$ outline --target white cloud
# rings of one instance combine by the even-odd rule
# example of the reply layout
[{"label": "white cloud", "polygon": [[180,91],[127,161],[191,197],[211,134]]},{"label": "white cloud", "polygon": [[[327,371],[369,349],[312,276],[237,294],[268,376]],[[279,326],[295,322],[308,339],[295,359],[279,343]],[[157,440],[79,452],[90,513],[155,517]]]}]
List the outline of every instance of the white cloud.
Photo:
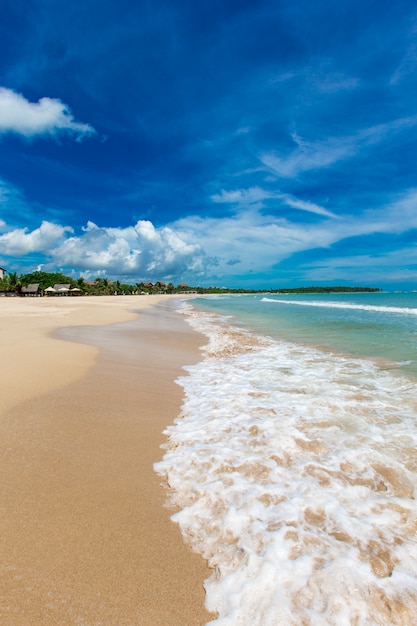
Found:
[{"label": "white cloud", "polygon": [[13,207],[13,210],[20,210],[24,201],[23,196],[19,189],[15,187],[10,183],[0,178],[0,206],[3,211],[6,207],[10,205]]},{"label": "white cloud", "polygon": [[414,74],[417,67],[417,46],[414,41],[409,47],[400,64],[393,74],[390,81],[391,85],[395,85],[403,80]]},{"label": "white cloud", "polygon": [[364,235],[372,233],[385,233],[389,234],[406,232],[408,230],[417,228],[417,189],[411,189],[400,196],[393,197],[392,201],[381,207],[376,209],[366,209],[357,218],[353,218],[349,230],[351,234],[346,236],[359,235]]},{"label": "white cloud", "polygon": [[356,142],[351,138],[345,138],[329,139],[324,142],[309,142],[302,139],[294,134],[293,139],[298,146],[290,154],[282,156],[274,152],[263,153],[260,157],[261,162],[265,165],[267,169],[282,177],[292,178],[303,172],[311,170],[324,168],[342,159],[354,155],[356,151]]},{"label": "white cloud", "polygon": [[336,93],[342,91],[350,91],[355,89],[358,87],[360,80],[354,77],[347,77],[341,74],[335,73],[333,74],[329,74],[317,80],[316,85],[317,89],[326,93]]},{"label": "white cloud", "polygon": [[267,215],[263,215],[255,209],[248,209],[234,216],[219,218],[202,218],[198,216],[191,216],[177,221],[171,227],[181,229],[188,241],[200,241],[208,257],[216,260],[216,267],[208,267],[208,275],[214,270],[218,276],[227,276],[237,274],[264,271],[295,252],[321,246],[326,247],[333,241],[332,231],[321,227],[292,223],[285,219]]},{"label": "white cloud", "polygon": [[187,243],[181,233],[166,226],[157,230],[150,221],[140,220],[134,227],[124,228],[102,228],[89,221],[80,237],[70,237],[52,252],[52,259],[59,265],[72,267],[83,270],[104,271],[111,275],[130,276],[137,278],[168,278],[181,275],[187,271],[201,271],[203,264],[202,259],[205,254],[198,243]]},{"label": "white cloud", "polygon": [[[307,223],[297,222],[272,214],[267,214],[254,204],[226,217],[204,218],[196,215],[186,217],[159,228],[147,220],[140,220],[134,225],[123,228],[106,228],[89,221],[79,234],[75,235],[70,228],[46,222],[35,230],[15,229],[0,235],[0,255],[21,256],[35,252],[43,252],[48,268],[69,268],[77,272],[103,274],[112,277],[130,277],[134,280],[165,280],[193,282],[217,282],[223,278],[268,271],[295,253],[319,248],[328,249],[334,244],[345,239],[382,233],[393,234],[417,228],[417,190],[412,189],[402,197],[394,198],[390,204],[376,209],[365,210],[359,215]],[[328,281],[333,276],[343,278],[343,272],[352,264],[349,258],[340,260],[340,267],[326,262]],[[319,280],[320,268],[310,266],[311,277]],[[400,256],[391,258],[393,269],[402,265]],[[297,204],[301,202],[289,195],[285,200]],[[407,252],[407,259],[415,258]],[[318,209],[313,205],[306,210]],[[249,196],[255,198],[256,192]]]},{"label": "white cloud", "polygon": [[417,20],[413,19],[410,31],[406,39],[407,45],[404,55],[399,65],[391,76],[390,84],[395,85],[414,74],[417,67]]},{"label": "white cloud", "polygon": [[322,141],[307,141],[294,132],[292,138],[297,147],[288,154],[282,155],[272,151],[261,154],[259,159],[268,170],[284,178],[293,178],[303,172],[325,168],[339,161],[353,156],[366,146],[375,145],[387,138],[390,134],[414,127],[417,123],[417,115],[397,119],[387,123],[378,125],[364,129],[350,136],[332,137]]},{"label": "white cloud", "polygon": [[276,193],[270,192],[258,187],[252,187],[252,188],[232,190],[232,191],[221,190],[220,194],[215,194],[210,197],[215,203],[228,203],[245,204],[247,205],[260,202],[266,199],[276,197]]},{"label": "white cloud", "polygon": [[[250,207],[236,215],[220,218],[210,218],[204,219],[197,216],[185,217],[171,226],[182,229],[188,241],[199,241],[209,257],[218,258],[218,275],[232,275],[236,273],[244,273],[267,270],[297,252],[318,248],[328,248],[334,244],[347,238],[382,233],[390,234],[404,232],[417,227],[417,190],[412,189],[401,197],[395,198],[387,205],[377,209],[368,209],[357,215],[352,215],[310,224],[298,223],[273,215],[266,215]],[[302,202],[290,197],[286,199],[297,203]],[[236,259],[241,259],[238,266]]]},{"label": "white cloud", "polygon": [[25,228],[15,229],[0,235],[0,253],[3,255],[20,257],[35,252],[42,252],[48,254],[51,248],[64,236],[66,232],[72,232],[71,227],[65,227],[45,221],[43,221],[40,227],[30,232]]},{"label": "white cloud", "polygon": [[280,196],[285,203],[293,208],[327,217],[336,218],[339,217],[330,211],[314,203],[307,201],[301,200],[287,194]]},{"label": "white cloud", "polygon": [[88,124],[77,122],[74,118],[68,106],[59,100],[46,97],[41,98],[38,102],[29,102],[24,96],[4,87],[0,87],[0,133],[13,132],[28,137],[47,135],[55,135],[61,133],[68,133],[76,135],[78,140],[95,133],[94,129]]},{"label": "white cloud", "polygon": [[286,205],[296,209],[320,215],[325,217],[336,218],[339,216],[321,206],[311,202],[299,199],[289,194],[284,194],[280,192],[276,192],[268,191],[258,187],[253,187],[246,189],[239,189],[231,191],[222,190],[219,194],[215,194],[210,197],[215,203],[230,203],[248,207],[260,203],[265,200],[273,199],[278,200]]},{"label": "white cloud", "polygon": [[376,286],[393,283],[417,281],[417,248],[406,248],[384,253],[380,253],[376,256],[372,255],[354,255],[347,257],[338,257],[327,259],[318,263],[313,263],[303,267],[302,272],[305,280],[313,282],[335,281],[333,280],[351,281],[353,276],[357,276],[361,283],[367,282]]}]

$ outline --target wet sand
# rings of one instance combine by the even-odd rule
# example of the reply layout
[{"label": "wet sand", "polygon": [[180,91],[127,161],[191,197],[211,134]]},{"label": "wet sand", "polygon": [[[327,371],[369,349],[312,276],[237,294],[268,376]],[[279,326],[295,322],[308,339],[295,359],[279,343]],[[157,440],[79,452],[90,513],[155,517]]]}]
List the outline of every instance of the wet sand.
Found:
[{"label": "wet sand", "polygon": [[[173,381],[183,373],[182,366],[199,360],[198,347],[203,340],[171,308],[172,299],[144,298],[89,298],[30,301],[0,302],[0,346],[5,374],[0,382],[1,397],[0,410],[0,554],[0,624],[7,626],[45,625],[120,626],[146,625],[189,626],[204,624],[214,617],[205,612],[203,582],[211,573],[204,562],[184,545],[178,527],[168,518],[172,512],[165,506],[166,496],[152,465],[162,457],[163,430],[179,413],[183,390]],[[131,311],[141,308],[138,319]],[[55,328],[55,337],[47,336]]]}]

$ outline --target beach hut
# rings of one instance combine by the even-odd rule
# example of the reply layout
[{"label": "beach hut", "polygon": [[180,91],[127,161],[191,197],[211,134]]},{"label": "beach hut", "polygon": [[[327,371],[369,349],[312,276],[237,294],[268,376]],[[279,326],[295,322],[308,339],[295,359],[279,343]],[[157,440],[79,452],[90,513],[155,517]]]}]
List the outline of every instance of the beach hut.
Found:
[{"label": "beach hut", "polygon": [[42,291],[39,287],[39,283],[34,283],[36,284],[30,284],[27,286],[22,286],[20,293],[21,296],[28,297],[39,297],[42,295]]},{"label": "beach hut", "polygon": [[44,293],[49,296],[50,295],[56,295],[55,289],[51,286],[50,286],[44,290]]},{"label": "beach hut", "polygon": [[69,291],[70,291],[70,284],[55,284],[53,287],[56,296],[67,296]]}]

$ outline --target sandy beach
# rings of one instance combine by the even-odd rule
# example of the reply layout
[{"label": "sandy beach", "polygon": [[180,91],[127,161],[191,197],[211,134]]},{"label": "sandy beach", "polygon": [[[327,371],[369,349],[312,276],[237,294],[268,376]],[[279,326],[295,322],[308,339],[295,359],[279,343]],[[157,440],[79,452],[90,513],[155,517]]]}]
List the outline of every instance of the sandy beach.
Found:
[{"label": "sandy beach", "polygon": [[188,626],[204,624],[214,618],[205,611],[203,582],[211,573],[202,559],[184,546],[178,526],[170,521],[171,510],[165,506],[166,494],[152,465],[162,457],[163,430],[179,413],[183,391],[174,381],[183,371],[181,366],[198,361],[201,336],[191,330],[171,306],[172,300],[166,296],[143,297],[29,298],[0,298],[0,347],[3,365],[0,386],[0,539],[1,565],[0,588],[0,623],[5,626],[66,625],[99,626],[169,625]]}]

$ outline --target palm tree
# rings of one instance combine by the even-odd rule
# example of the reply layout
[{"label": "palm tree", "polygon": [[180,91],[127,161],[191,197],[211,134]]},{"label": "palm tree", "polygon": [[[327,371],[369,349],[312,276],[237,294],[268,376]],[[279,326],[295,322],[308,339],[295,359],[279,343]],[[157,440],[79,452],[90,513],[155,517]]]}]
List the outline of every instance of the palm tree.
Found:
[{"label": "palm tree", "polygon": [[104,294],[108,294],[109,292],[109,282],[107,278],[98,277],[95,279],[95,283],[96,289],[99,293]]},{"label": "palm tree", "polygon": [[147,293],[149,291],[149,287],[146,286],[144,282],[137,282],[135,285],[136,289],[139,294],[143,292],[143,293]]},{"label": "palm tree", "polygon": [[7,291],[9,287],[9,284],[6,275],[4,277],[0,279],[0,291]]},{"label": "palm tree", "polygon": [[8,290],[11,291],[18,291],[21,286],[21,283],[18,276],[17,272],[12,272],[7,275],[7,281],[9,286]]}]

